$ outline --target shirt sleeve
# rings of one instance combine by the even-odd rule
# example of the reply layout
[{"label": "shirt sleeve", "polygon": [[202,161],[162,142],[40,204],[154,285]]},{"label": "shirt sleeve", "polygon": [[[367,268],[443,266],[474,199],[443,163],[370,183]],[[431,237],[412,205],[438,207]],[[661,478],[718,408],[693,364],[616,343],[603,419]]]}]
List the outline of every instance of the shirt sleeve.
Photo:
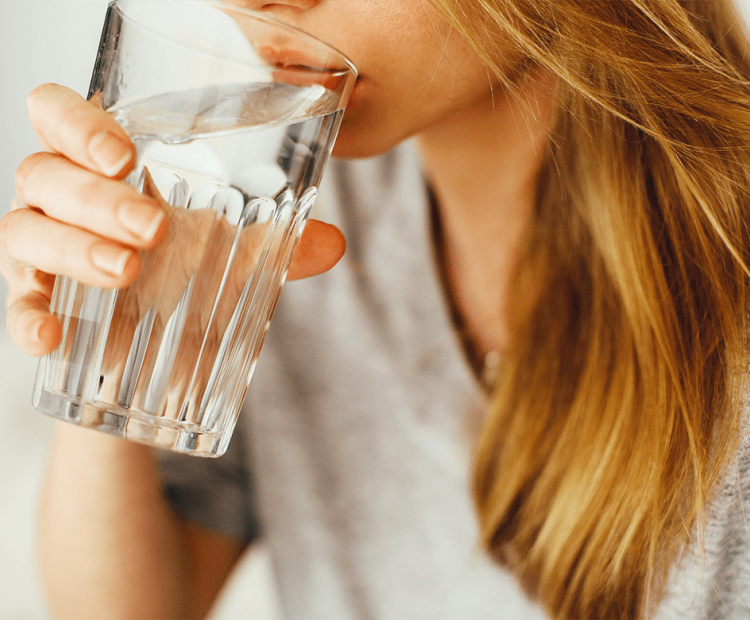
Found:
[{"label": "shirt sleeve", "polygon": [[261,535],[261,527],[256,495],[253,488],[248,451],[240,424],[238,424],[226,453],[218,458],[201,458],[164,450],[157,450],[157,462],[160,468],[163,492],[167,501],[177,515],[182,518],[249,544]]}]

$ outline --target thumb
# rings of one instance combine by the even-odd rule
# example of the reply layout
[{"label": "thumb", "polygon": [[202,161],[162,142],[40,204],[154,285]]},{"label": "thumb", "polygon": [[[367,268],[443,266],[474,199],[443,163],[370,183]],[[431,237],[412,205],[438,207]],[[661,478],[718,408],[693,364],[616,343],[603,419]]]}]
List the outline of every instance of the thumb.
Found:
[{"label": "thumb", "polygon": [[337,227],[317,220],[309,220],[306,225],[296,249],[287,276],[287,280],[301,279],[324,273],[333,267],[345,253],[346,243],[344,236]]}]

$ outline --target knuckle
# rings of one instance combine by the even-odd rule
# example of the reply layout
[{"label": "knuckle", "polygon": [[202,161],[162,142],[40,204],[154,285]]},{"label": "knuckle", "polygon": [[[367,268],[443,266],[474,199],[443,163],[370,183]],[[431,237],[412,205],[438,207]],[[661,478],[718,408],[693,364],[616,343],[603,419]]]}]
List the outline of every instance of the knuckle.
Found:
[{"label": "knuckle", "polygon": [[16,318],[17,312],[15,309],[15,304],[10,301],[10,298],[7,302],[6,321],[5,320],[7,334],[8,333],[11,337],[15,342],[16,338],[15,334]]},{"label": "knuckle", "polygon": [[10,249],[21,219],[26,215],[22,210],[15,210],[8,213],[0,219],[0,252],[3,254],[8,254]]},{"label": "knuckle", "polygon": [[22,161],[17,170],[15,176],[15,180],[16,190],[18,194],[22,199],[26,196],[25,189],[27,183],[31,177],[33,172],[45,161],[46,161],[49,155],[47,153],[39,152],[27,157]]},{"label": "knuckle", "polygon": [[44,100],[52,92],[57,88],[57,84],[46,83],[38,86],[31,91],[27,97],[27,110],[31,116],[37,108],[40,102]]},{"label": "knuckle", "polygon": [[27,353],[33,352],[33,343],[34,335],[31,330],[33,313],[31,310],[28,297],[24,294],[11,301],[9,299],[6,315],[6,328],[8,333],[17,346]]},{"label": "knuckle", "polygon": [[7,297],[6,310],[6,325],[10,334],[13,335],[15,326],[16,326],[21,304],[23,297],[22,295],[16,295]]}]

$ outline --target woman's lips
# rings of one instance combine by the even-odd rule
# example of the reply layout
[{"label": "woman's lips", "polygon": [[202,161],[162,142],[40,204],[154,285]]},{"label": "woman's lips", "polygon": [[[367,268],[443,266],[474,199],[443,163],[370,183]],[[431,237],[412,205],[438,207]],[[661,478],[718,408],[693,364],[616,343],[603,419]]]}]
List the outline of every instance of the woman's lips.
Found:
[{"label": "woman's lips", "polygon": [[278,49],[271,46],[261,46],[256,49],[262,59],[271,65],[284,68],[289,67],[302,67],[320,70],[327,67],[325,62],[317,61],[310,56],[305,54],[298,50],[282,49]]},{"label": "woman's lips", "polygon": [[338,91],[342,81],[348,74],[350,67],[330,64],[330,56],[321,62],[297,50],[281,50],[271,47],[260,47],[256,50],[264,61],[275,68],[273,74],[276,80],[284,83],[303,86],[320,85],[327,89],[334,91]]}]

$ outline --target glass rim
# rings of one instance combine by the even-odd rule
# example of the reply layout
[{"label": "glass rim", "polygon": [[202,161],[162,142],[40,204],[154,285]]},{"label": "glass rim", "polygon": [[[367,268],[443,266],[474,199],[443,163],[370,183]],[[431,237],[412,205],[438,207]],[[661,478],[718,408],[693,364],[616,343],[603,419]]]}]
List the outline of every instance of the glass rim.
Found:
[{"label": "glass rim", "polygon": [[[299,27],[255,11],[232,4],[226,4],[218,0],[180,0],[180,2],[197,2],[218,9],[226,10],[227,8],[254,20],[293,34],[313,41],[339,57],[346,66],[337,70],[344,73],[350,72],[356,80],[358,76],[358,71],[352,60],[335,46],[316,35],[310,33]],[[194,52],[200,51],[192,48],[188,43],[176,41],[155,30],[151,27],[135,19],[124,10],[123,5],[141,1],[150,3],[164,1],[164,0],[110,0],[109,6],[116,8],[124,20],[141,28],[161,39]],[[240,60],[234,58],[226,60],[241,64],[248,64]],[[176,0],[165,0],[174,3]]]}]

